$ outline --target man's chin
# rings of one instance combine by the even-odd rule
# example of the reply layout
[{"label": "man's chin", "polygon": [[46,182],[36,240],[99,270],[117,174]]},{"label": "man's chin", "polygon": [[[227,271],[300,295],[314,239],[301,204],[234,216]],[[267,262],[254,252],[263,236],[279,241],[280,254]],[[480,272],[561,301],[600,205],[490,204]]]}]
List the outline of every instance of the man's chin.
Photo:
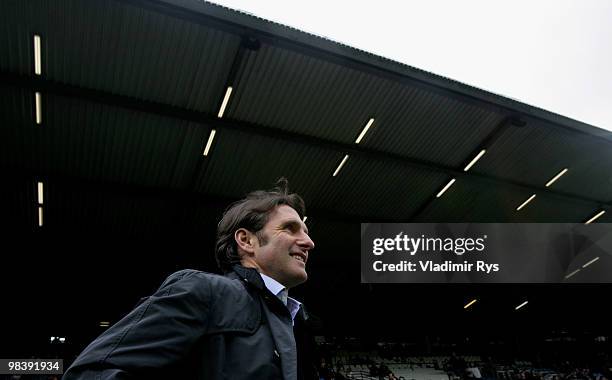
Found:
[{"label": "man's chin", "polygon": [[294,276],[293,277],[291,280],[291,285],[288,287],[294,287],[298,285],[302,284],[307,281],[308,276],[306,272],[307,271],[304,271],[298,275]]}]

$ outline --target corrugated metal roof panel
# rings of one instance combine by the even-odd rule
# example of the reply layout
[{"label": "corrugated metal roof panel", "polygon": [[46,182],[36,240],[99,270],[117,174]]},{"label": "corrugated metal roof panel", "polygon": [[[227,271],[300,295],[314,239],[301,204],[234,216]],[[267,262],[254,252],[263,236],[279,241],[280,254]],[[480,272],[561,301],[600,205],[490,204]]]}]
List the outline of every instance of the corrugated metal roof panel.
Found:
[{"label": "corrugated metal roof panel", "polygon": [[[157,187],[183,188],[191,182],[208,130],[201,125],[184,121],[67,98],[43,94],[43,125],[37,126],[31,122],[16,126],[12,125],[2,131],[4,148],[0,156],[2,165],[38,172],[46,172],[96,180]],[[2,101],[4,114],[9,120],[30,119],[33,106],[27,91],[9,90],[10,95]]]},{"label": "corrugated metal roof panel", "polygon": [[6,34],[0,37],[0,51],[7,52],[0,61],[0,68],[18,74],[33,74],[33,33],[39,33],[42,38],[42,66],[43,76],[51,80],[138,98],[210,113],[214,113],[223,95],[225,82],[240,41],[239,37],[190,22],[116,1],[103,1],[87,2],[71,0],[49,2],[15,2],[8,6],[3,16]]},{"label": "corrugated metal roof panel", "polygon": [[361,96],[365,99],[372,90],[375,78],[367,78],[365,74],[350,70],[343,70],[339,67],[310,57],[272,47],[264,44],[259,51],[247,53],[236,78],[236,93],[232,103],[228,109],[228,117],[320,137],[341,142],[350,142],[355,138],[367,120],[370,106],[355,104],[356,97]]},{"label": "corrugated metal roof panel", "polygon": [[[403,219],[409,218],[439,190],[449,178],[437,171],[418,170],[397,162],[352,156],[337,178],[330,177],[344,154],[319,147],[241,132],[219,129],[211,157],[201,158],[210,127],[105,105],[43,94],[43,127],[33,127],[33,91],[3,87],[5,120],[17,124],[1,129],[7,148],[0,153],[1,165],[26,171],[55,173],[103,182],[187,189],[194,182],[198,191],[227,198],[238,197],[253,189],[267,187],[282,175],[317,208],[350,215]],[[237,74],[234,93],[225,116],[250,123],[351,144],[370,117],[376,117],[375,124],[361,144],[366,147],[458,169],[506,116],[444,91],[427,90],[408,81],[400,83],[324,56],[264,43],[259,51],[247,50]],[[7,33],[0,37],[0,49],[8,53],[0,59],[0,69],[13,74],[32,75],[32,33],[43,35],[43,76],[51,80],[214,114],[225,91],[223,87],[241,39],[236,35],[125,2],[85,2],[63,0],[55,2],[6,3],[1,16]],[[477,172],[539,187],[569,160],[574,162],[569,173],[554,188],[607,201],[612,193],[612,152],[590,136],[576,135],[566,130],[530,123],[525,129],[508,128],[473,169]],[[479,209],[483,218],[515,217],[500,211],[513,202],[513,193],[488,192],[476,185],[445,211],[468,219]],[[440,199],[424,215],[439,215]],[[565,216],[544,212],[534,217]],[[486,208],[487,202],[501,207]]]},{"label": "corrugated metal roof panel", "polygon": [[383,113],[376,130],[364,144],[369,147],[379,147],[387,151],[406,156],[416,158],[451,167],[460,168],[471,158],[474,150],[480,147],[481,141],[502,122],[504,116],[452,99],[446,98],[436,94],[428,94],[421,90],[405,87],[394,103],[389,104],[388,114]]},{"label": "corrugated metal roof panel", "polygon": [[516,212],[516,208],[528,199],[533,194],[528,192],[506,187],[499,187],[481,184],[459,179],[443,196],[433,201],[430,206],[416,219],[420,221],[437,222],[510,222],[523,223],[530,222],[553,223],[559,222],[568,223],[579,223],[584,221],[585,216],[589,215],[591,207],[585,203],[559,199],[540,194],[523,208]]},{"label": "corrugated metal roof panel", "polygon": [[351,156],[337,177],[331,177],[344,155],[340,153],[297,143],[289,143],[265,137],[252,136],[239,132],[221,132],[205,172],[200,191],[206,193],[238,197],[253,189],[269,187],[272,182],[281,176],[287,177],[293,189],[303,195],[308,204],[313,207],[351,215],[405,219],[444,181],[444,175],[417,170],[395,163],[373,161]]},{"label": "corrugated metal roof panel", "polygon": [[218,132],[215,138],[215,143],[204,166],[198,190],[203,193],[228,197],[240,197],[255,189],[269,188],[274,181],[282,176],[286,177],[289,181],[291,189],[301,194],[308,204],[312,205],[313,200],[324,196],[323,188],[333,169],[336,152],[302,144],[298,142],[293,143],[236,131],[223,130]]},{"label": "corrugated metal roof panel", "polygon": [[23,165],[22,157],[33,154],[33,150],[30,144],[26,143],[31,137],[35,130],[34,101],[34,92],[18,88],[0,85],[0,115],[2,115],[2,121],[0,124],[0,142],[2,146],[0,150],[0,166],[12,168],[21,168]]},{"label": "corrugated metal roof panel", "polygon": [[531,123],[524,127],[510,127],[504,131],[473,170],[477,172],[544,188],[546,183],[564,168],[570,168],[567,173],[552,185],[551,189],[574,194],[606,202],[612,200],[612,151],[608,142],[586,135],[574,133],[563,129]]},{"label": "corrugated metal roof panel", "polygon": [[416,88],[289,51],[263,45],[259,51],[247,54],[238,74],[234,96],[227,112],[228,117],[346,143],[353,143],[371,116],[375,118],[375,122],[361,144],[369,147],[446,165],[457,166],[465,161],[482,139],[500,123],[504,116],[483,109]]},{"label": "corrugated metal roof panel", "polygon": [[[350,157],[333,183],[322,202],[323,207],[346,213],[352,210],[359,210],[358,214],[375,218],[382,218],[395,219],[399,221],[409,221],[417,209],[446,181],[446,175],[411,168],[394,162],[376,161],[358,157]],[[342,155],[337,155],[336,166],[340,161]]]}]

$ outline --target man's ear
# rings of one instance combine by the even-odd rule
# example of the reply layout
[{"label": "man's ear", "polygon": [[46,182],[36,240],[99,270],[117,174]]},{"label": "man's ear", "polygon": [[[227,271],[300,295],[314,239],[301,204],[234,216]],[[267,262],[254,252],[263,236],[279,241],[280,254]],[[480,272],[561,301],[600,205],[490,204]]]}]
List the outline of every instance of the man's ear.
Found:
[{"label": "man's ear", "polygon": [[234,234],[234,238],[236,242],[239,252],[242,251],[249,255],[254,253],[254,248],[257,240],[255,236],[249,231],[243,228],[239,228],[241,229],[236,230]]}]

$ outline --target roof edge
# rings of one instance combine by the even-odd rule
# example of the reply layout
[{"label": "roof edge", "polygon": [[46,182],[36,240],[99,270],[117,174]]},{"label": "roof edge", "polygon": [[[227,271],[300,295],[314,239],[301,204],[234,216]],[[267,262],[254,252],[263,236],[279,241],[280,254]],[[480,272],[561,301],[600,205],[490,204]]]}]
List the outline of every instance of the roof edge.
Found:
[{"label": "roof edge", "polygon": [[[586,134],[612,142],[612,132],[590,124],[583,122],[534,106],[512,99],[433,73],[390,59],[320,36],[272,21],[238,10],[203,0],[155,0],[159,5],[191,11],[203,16],[208,17],[232,26],[236,29],[261,35],[269,38],[282,39],[306,46],[368,66],[386,71],[392,74],[397,75],[421,82],[431,86],[457,93],[464,96],[505,109],[511,114],[537,119],[542,122],[571,129],[579,133]],[[126,2],[142,4],[141,0],[120,0]]]}]

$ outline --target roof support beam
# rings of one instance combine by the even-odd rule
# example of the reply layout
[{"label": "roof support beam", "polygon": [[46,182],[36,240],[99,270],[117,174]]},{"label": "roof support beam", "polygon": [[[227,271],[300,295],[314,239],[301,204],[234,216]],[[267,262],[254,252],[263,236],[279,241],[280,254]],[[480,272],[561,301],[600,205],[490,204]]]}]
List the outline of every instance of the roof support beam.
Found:
[{"label": "roof support beam", "polygon": [[232,130],[303,144],[310,145],[354,156],[359,156],[382,161],[390,161],[421,170],[432,171],[460,179],[468,180],[487,185],[509,187],[527,192],[545,194],[549,197],[566,201],[582,203],[595,208],[612,205],[599,200],[553,190],[549,188],[535,186],[494,176],[479,174],[472,171],[468,172],[452,167],[445,166],[415,158],[377,150],[350,143],[343,143],[279,129],[240,121],[225,119],[220,119],[213,115],[164,104],[140,100],[125,96],[55,82],[11,73],[0,72],[0,82],[28,89],[38,89],[50,94],[67,97],[72,97],[80,99],[143,112],[160,116],[200,123],[209,128]]},{"label": "roof support beam", "polygon": [[[238,71],[243,61],[246,50],[253,50],[255,51],[259,49],[260,45],[259,41],[249,37],[243,37],[234,57],[230,70],[226,79],[223,94],[219,94],[218,99],[219,99],[216,110],[219,110],[222,106],[226,92],[229,87],[233,87],[235,91],[234,85]],[[190,189],[196,190],[203,176],[207,165],[210,161],[210,157],[200,156],[200,157],[193,174],[189,186]]]},{"label": "roof support beam", "polygon": [[[470,155],[463,161],[467,163],[471,159],[476,156],[477,153],[483,149],[487,149],[497,141],[504,131],[506,131],[511,125],[520,126],[525,126],[524,122],[520,120],[511,118],[506,118],[495,127],[481,142]],[[421,215],[425,213],[436,200],[436,195],[432,193],[432,196],[423,203],[413,214],[409,220],[416,220]],[[457,172],[462,169],[456,168]]]}]

